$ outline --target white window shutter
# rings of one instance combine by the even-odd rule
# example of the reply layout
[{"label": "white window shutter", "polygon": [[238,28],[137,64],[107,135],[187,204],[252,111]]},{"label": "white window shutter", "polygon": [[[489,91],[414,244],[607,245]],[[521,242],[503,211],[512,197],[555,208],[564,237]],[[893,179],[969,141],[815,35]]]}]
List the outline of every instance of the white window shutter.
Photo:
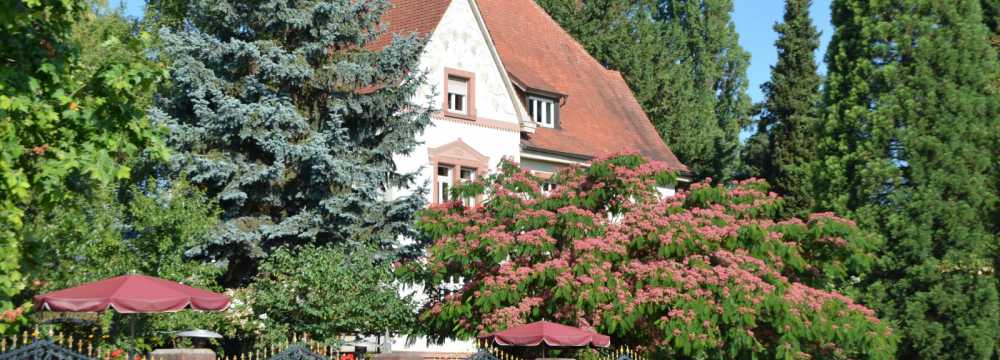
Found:
[{"label": "white window shutter", "polygon": [[455,77],[449,77],[448,90],[449,93],[453,93],[465,96],[468,96],[468,81],[469,80]]}]

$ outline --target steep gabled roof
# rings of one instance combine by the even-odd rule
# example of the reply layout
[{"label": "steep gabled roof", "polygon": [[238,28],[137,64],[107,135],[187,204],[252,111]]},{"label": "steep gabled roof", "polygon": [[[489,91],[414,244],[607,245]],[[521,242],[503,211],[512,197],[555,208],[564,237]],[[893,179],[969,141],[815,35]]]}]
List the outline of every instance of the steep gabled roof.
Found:
[{"label": "steep gabled roof", "polygon": [[367,46],[371,48],[379,49],[389,45],[392,39],[391,34],[407,35],[414,33],[422,37],[428,36],[437,26],[452,0],[391,0],[390,8],[382,16],[382,22],[387,28],[387,36],[381,36]]},{"label": "steep gabled roof", "polygon": [[[538,127],[521,142],[526,149],[590,157],[595,157],[625,150],[635,150],[649,158],[665,162],[673,169],[687,172],[687,167],[681,163],[662,140],[618,71],[607,70],[538,6],[531,0],[475,0],[481,15],[503,65],[515,86],[561,95],[563,103],[560,109],[560,127],[556,129]],[[452,0],[392,0],[392,8],[382,17],[390,34],[416,34],[426,36],[434,31]],[[391,41],[391,36],[383,36],[368,46],[383,47]]]},{"label": "steep gabled roof", "polygon": [[560,129],[537,128],[523,143],[528,148],[591,156],[599,156],[627,149],[633,149],[650,158],[666,162],[673,169],[683,171],[687,170],[664,143],[619,73],[607,70],[538,6],[531,0],[478,0],[479,7],[502,61],[514,79],[527,87],[557,92],[567,95],[560,110]]}]

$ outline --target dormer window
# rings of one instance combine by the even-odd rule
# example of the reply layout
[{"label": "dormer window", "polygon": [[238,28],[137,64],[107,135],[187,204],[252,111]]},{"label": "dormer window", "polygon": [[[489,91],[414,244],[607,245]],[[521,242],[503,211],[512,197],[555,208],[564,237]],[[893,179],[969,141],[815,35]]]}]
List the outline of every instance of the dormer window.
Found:
[{"label": "dormer window", "polygon": [[528,113],[536,123],[540,126],[548,128],[555,128],[558,107],[555,99],[532,95],[527,96],[528,108]]}]

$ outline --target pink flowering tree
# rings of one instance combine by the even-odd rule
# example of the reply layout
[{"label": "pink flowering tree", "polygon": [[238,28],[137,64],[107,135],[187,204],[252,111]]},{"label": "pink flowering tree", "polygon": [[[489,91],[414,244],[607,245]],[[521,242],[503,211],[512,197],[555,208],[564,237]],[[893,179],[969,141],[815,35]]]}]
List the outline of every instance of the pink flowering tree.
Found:
[{"label": "pink flowering tree", "polygon": [[741,358],[755,353],[759,358],[794,359],[891,358],[896,344],[890,329],[874,312],[835,290],[844,290],[871,266],[878,238],[860,231],[852,222],[830,214],[815,214],[806,219],[776,219],[782,198],[768,191],[765,182],[750,180],[717,187],[701,183],[664,200],[656,189],[674,179],[662,164],[634,155],[622,155],[596,161],[591,166],[567,169],[546,180],[557,187],[547,193],[540,190],[543,180],[506,162],[496,174],[477,183],[454,188],[456,198],[484,193],[489,200],[472,208],[458,201],[432,207],[421,213],[418,227],[431,243],[424,258],[400,264],[399,269],[404,278],[419,286],[429,299],[420,316],[429,333],[442,337],[466,338],[541,319],[590,328],[613,337],[615,343],[635,345],[656,356]]}]

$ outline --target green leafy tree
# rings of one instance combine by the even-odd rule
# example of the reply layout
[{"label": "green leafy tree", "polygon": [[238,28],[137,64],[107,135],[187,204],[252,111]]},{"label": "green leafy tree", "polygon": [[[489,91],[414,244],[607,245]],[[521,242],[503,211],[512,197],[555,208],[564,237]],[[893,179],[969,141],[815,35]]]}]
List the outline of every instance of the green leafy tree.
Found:
[{"label": "green leafy tree", "polygon": [[771,80],[761,87],[766,97],[761,107],[761,113],[756,124],[757,132],[751,136],[744,154],[752,156],[743,162],[754,169],[749,175],[765,178],[777,192],[784,195],[786,208],[793,211],[807,211],[813,207],[809,186],[808,165],[816,159],[815,145],[817,141],[820,78],[818,74],[814,54],[819,45],[819,34],[809,16],[810,0],[786,0],[784,20],[773,28],[780,35],[775,44],[778,50],[778,61],[771,69]]},{"label": "green leafy tree", "polygon": [[[417,143],[417,135],[429,121],[429,111],[413,106],[411,100],[424,79],[417,66],[423,43],[413,37],[397,37],[386,48],[374,49],[368,45],[381,34],[380,17],[390,5],[386,0],[290,1],[193,1],[185,15],[184,28],[162,30],[163,54],[171,61],[172,87],[163,93],[153,116],[172,130],[167,142],[175,150],[173,165],[222,206],[222,228],[215,240],[198,250],[203,258],[228,264],[222,283],[229,288],[243,288],[271,278],[257,276],[262,262],[281,248],[341,246],[371,262],[391,261],[399,238],[412,235],[413,214],[424,204],[422,191],[395,200],[384,197],[388,187],[411,187],[413,175],[396,172],[393,155],[410,152]],[[292,312],[271,313],[271,323],[288,324],[288,329],[315,328],[335,319],[319,316],[301,317]],[[255,308],[281,307],[281,297],[265,297],[275,302],[258,299]],[[384,328],[355,329],[364,332],[382,332]],[[366,268],[378,272],[379,265]],[[271,264],[283,264],[276,258]]]},{"label": "green leafy tree", "polygon": [[4,57],[0,69],[0,212],[0,294],[0,310],[12,308],[11,298],[19,293],[24,284],[19,268],[21,241],[18,234],[26,219],[36,212],[43,212],[94,186],[129,177],[130,169],[121,162],[146,149],[156,149],[158,145],[154,130],[144,116],[146,96],[165,73],[142,54],[143,39],[137,35],[124,38],[99,37],[107,34],[90,34],[92,40],[100,39],[99,46],[120,47],[137,55],[125,58],[92,59],[80,54],[89,48],[73,35],[74,27],[94,19],[90,1],[35,1],[5,0],[0,3],[0,53]]},{"label": "green leafy tree", "polygon": [[751,103],[746,91],[747,83],[746,72],[750,55],[740,47],[734,25],[730,17],[733,8],[731,0],[596,0],[590,1],[568,0],[539,0],[539,4],[595,57],[607,67],[621,72],[664,140],[698,179],[709,177],[724,179],[732,177],[739,164],[739,129],[749,124]]},{"label": "green leafy tree", "polygon": [[997,55],[989,44],[980,1],[961,0],[944,2],[913,0],[881,2],[838,0],[832,5],[835,30],[826,59],[829,70],[825,96],[827,105],[816,175],[820,206],[848,213],[868,228],[876,229],[888,239],[879,266],[867,288],[867,302],[898,324],[902,335],[901,358],[948,359],[994,359],[1000,338],[1000,303],[995,265],[997,230],[996,132],[1000,109],[996,89],[990,86],[998,70]]},{"label": "green leafy tree", "polygon": [[416,305],[407,298],[400,298],[391,265],[387,262],[372,261],[376,254],[369,250],[346,249],[342,247],[326,246],[319,247],[307,245],[293,250],[284,247],[277,250],[263,263],[256,280],[249,289],[250,304],[264,321],[263,340],[284,340],[289,333],[308,334],[319,339],[333,339],[339,334],[365,332],[376,330],[396,330],[401,325],[410,325],[414,317],[413,310]]},{"label": "green leafy tree", "polygon": [[35,293],[50,291],[124,274],[146,274],[182,281],[193,286],[217,287],[213,281],[220,267],[186,258],[185,251],[209,241],[218,224],[218,208],[197,189],[181,180],[168,186],[159,181],[149,180],[136,185],[105,186],[95,190],[89,196],[76,198],[62,203],[60,207],[34,217],[24,228],[25,250],[25,269],[29,278],[38,284]]},{"label": "green leafy tree", "polygon": [[[197,189],[182,181],[170,183],[150,180],[134,185],[124,183],[98,187],[85,196],[80,196],[61,202],[60,206],[34,216],[22,229],[25,255],[23,268],[32,285],[28,288],[29,296],[125,274],[145,274],[177,281],[193,286],[221,291],[215,279],[223,270],[220,266],[190,259],[184,252],[209,240],[217,229],[219,209]],[[140,319],[141,323],[136,334],[142,344],[163,346],[171,342],[165,334],[179,329],[210,328],[224,331],[232,328],[221,313],[207,312],[181,312],[174,314],[150,315],[145,316],[131,315],[129,320]],[[119,314],[111,311],[102,315],[99,322],[90,327],[76,329],[89,336],[94,331],[112,336],[107,343],[97,338],[98,346],[119,346],[130,343],[129,332],[119,326],[129,323]]]},{"label": "green leafy tree", "polygon": [[633,154],[595,161],[591,166],[567,169],[549,179],[557,188],[546,194],[539,188],[543,180],[513,165],[505,163],[498,174],[478,184],[456,187],[455,191],[467,195],[487,189],[491,200],[469,209],[459,201],[435,206],[421,213],[418,228],[435,241],[424,258],[402,264],[399,270],[423,289],[429,300],[419,318],[433,335],[468,337],[542,319],[591,328],[614,337],[616,342],[642,347],[654,358],[767,358],[788,359],[893,358],[895,341],[888,326],[877,319],[874,313],[833,289],[851,289],[851,278],[865,273],[872,267],[879,237],[860,231],[852,222],[827,213],[811,215],[808,219],[776,219],[782,198],[767,191],[767,184],[758,180],[715,186],[699,182],[676,196],[663,199],[655,187],[673,181],[663,164],[648,162]]}]

